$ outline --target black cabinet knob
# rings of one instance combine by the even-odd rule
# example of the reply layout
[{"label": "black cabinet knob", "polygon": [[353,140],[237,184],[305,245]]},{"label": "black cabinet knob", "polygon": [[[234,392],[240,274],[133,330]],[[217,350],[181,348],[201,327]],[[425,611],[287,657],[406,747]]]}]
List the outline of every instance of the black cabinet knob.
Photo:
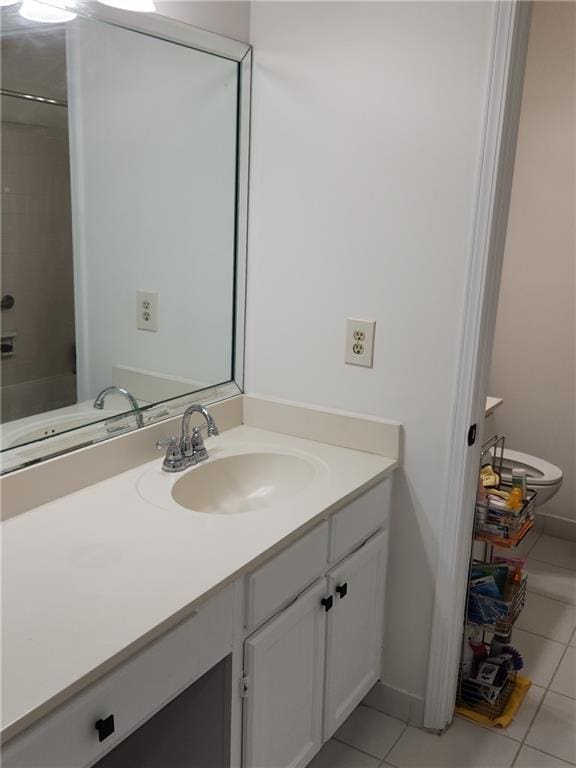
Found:
[{"label": "black cabinet knob", "polygon": [[331,595],[328,597],[324,598],[321,600],[321,604],[325,609],[326,613],[327,612],[332,608],[333,604],[333,598]]},{"label": "black cabinet knob", "polygon": [[348,586],[347,582],[344,583],[336,587],[336,591],[341,599],[345,597],[347,594],[348,590]]},{"label": "black cabinet knob", "polygon": [[2,296],[0,303],[1,310],[11,309],[15,305],[15,300],[13,296],[8,294]]},{"label": "black cabinet knob", "polygon": [[100,719],[95,723],[95,727],[98,733],[98,737],[100,742],[104,741],[107,737],[114,733],[115,728],[114,719],[114,715],[110,715],[104,719]]}]

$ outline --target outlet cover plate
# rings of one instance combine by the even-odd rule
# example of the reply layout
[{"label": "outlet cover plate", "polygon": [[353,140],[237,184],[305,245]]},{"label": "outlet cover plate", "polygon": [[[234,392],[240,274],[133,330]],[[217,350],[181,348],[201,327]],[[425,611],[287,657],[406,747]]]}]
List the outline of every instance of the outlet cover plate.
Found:
[{"label": "outlet cover plate", "polygon": [[373,363],[374,344],[375,328],[376,322],[356,319],[348,319],[347,324],[345,358],[347,364],[373,368]]},{"label": "outlet cover plate", "polygon": [[136,297],[137,323],[137,329],[142,330],[156,332],[158,331],[158,293],[152,292],[137,291]]}]

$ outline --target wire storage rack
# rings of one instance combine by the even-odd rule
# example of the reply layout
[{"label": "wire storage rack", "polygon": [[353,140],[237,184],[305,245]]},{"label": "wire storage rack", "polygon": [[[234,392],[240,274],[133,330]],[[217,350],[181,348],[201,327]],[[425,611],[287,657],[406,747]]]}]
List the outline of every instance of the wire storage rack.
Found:
[{"label": "wire storage rack", "polygon": [[[506,553],[514,550],[533,526],[535,492],[528,492],[520,510],[512,510],[501,504],[493,505],[488,497],[480,493],[476,504],[472,554],[470,564],[463,644],[463,659],[460,671],[457,698],[458,708],[481,714],[491,720],[499,718],[504,712],[516,687],[517,669],[517,658],[511,659],[511,653],[520,656],[509,646],[513,627],[525,604],[527,583],[523,559]],[[489,465],[494,472],[499,490],[511,490],[500,483],[504,462],[505,437],[494,435],[482,446],[481,466]],[[464,652],[471,633],[475,635],[477,657],[471,665],[464,665]],[[494,652],[494,639],[497,643],[504,652]]]}]

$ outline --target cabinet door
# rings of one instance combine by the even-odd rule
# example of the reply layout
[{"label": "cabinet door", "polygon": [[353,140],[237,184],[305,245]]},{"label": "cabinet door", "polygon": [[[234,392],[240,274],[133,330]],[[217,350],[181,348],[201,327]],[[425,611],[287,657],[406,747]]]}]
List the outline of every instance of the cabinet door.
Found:
[{"label": "cabinet door", "polygon": [[374,684],[380,676],[381,648],[383,636],[384,593],[388,531],[381,531],[366,542],[366,544],[335,567],[328,574],[329,592],[334,598],[333,607],[327,615],[326,667],[323,740],[330,738]]},{"label": "cabinet door", "polygon": [[326,613],[321,603],[326,594],[326,580],[322,579],[285,610],[265,625],[245,641],[245,666],[246,696],[244,704],[244,768],[298,768],[306,766],[321,746],[324,660]]}]

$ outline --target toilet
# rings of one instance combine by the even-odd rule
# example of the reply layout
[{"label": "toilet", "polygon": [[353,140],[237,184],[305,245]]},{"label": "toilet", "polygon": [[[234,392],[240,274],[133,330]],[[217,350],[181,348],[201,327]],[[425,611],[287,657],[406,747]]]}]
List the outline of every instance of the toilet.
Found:
[{"label": "toilet", "polygon": [[558,491],[562,485],[563,477],[562,469],[540,458],[505,448],[503,453],[502,476],[502,482],[508,485],[512,484],[512,469],[522,469],[526,471],[528,489],[536,491],[535,507],[541,506],[550,500]]}]

